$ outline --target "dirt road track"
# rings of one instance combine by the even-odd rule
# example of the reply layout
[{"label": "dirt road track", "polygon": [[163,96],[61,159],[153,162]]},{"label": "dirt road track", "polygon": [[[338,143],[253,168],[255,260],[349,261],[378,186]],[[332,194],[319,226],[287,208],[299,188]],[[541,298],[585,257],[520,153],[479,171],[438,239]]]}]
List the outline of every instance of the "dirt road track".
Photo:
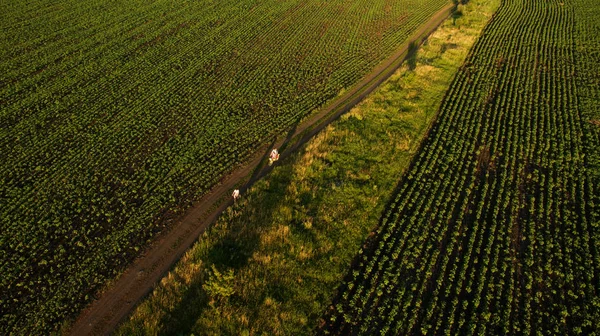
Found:
[{"label": "dirt road track", "polygon": [[113,332],[120,322],[132,311],[139,301],[145,297],[206,229],[232,203],[229,196],[234,187],[239,186],[242,193],[256,181],[270,172],[273,167],[264,167],[265,159],[271,147],[282,148],[281,159],[288,157],[317,133],[342,114],[348,111],[394,73],[410,53],[411,47],[419,44],[432,32],[452,13],[454,6],[450,4],[436,13],[429,21],[424,24],[390,57],[379,65],[366,77],[318,113],[304,121],[286,137],[274,142],[271,146],[266,146],[247,164],[240,167],[224,178],[204,196],[177,222],[166,232],[159,235],[151,245],[114,281],[109,289],[104,292],[82,312],[69,331],[71,335],[107,335]]}]

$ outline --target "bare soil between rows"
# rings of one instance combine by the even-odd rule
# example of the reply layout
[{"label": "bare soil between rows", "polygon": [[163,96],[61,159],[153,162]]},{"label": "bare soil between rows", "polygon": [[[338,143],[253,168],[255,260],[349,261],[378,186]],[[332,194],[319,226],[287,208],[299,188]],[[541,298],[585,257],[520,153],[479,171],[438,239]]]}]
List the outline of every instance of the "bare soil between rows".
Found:
[{"label": "bare soil between rows", "polygon": [[274,168],[265,165],[271,147],[281,148],[280,161],[288,157],[320,131],[341,115],[351,109],[394,73],[407,58],[416,46],[423,42],[454,10],[454,5],[449,4],[436,13],[411,36],[398,50],[359,82],[316,114],[308,118],[285,135],[271,144],[267,144],[256,153],[247,164],[241,166],[225,177],[197,202],[177,221],[166,231],[158,235],[155,239],[125,271],[83,311],[68,331],[70,335],[110,335],[122,320],[126,318],[141,300],[152,291],[154,287],[200,236],[232,202],[230,195],[233,188],[238,187],[242,194],[255,182],[270,172]]}]

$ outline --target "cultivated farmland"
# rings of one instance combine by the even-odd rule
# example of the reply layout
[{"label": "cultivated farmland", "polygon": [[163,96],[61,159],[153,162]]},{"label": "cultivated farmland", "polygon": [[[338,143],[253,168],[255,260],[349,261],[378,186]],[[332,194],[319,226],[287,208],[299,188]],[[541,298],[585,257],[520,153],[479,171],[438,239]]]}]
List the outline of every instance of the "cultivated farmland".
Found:
[{"label": "cultivated farmland", "polygon": [[545,1],[505,0],[477,43],[449,89],[432,130],[402,181],[374,236],[361,250],[320,330],[324,334],[475,334],[597,334],[600,330],[600,225],[598,163],[600,132],[597,122],[600,110],[600,5],[590,0]]},{"label": "cultivated farmland", "polygon": [[444,0],[278,1],[273,0],[199,1],[34,1],[10,0],[0,3],[0,37],[0,146],[3,152],[0,167],[0,209],[2,233],[0,237],[0,323],[3,331],[37,334],[58,328],[65,318],[74,316],[104,282],[114,276],[152,236],[235,166],[249,157],[252,152],[354,83],[399,46],[417,27],[449,2]]}]

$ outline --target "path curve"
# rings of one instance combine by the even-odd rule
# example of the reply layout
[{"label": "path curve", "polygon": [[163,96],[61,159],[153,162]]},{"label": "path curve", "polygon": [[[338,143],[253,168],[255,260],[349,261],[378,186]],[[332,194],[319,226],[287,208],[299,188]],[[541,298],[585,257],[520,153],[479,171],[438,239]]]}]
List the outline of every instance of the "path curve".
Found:
[{"label": "path curve", "polygon": [[454,4],[448,4],[435,14],[425,23],[392,55],[376,67],[359,82],[316,114],[306,119],[284,138],[275,141],[269,146],[262,147],[247,164],[241,166],[225,177],[184,214],[180,220],[173,224],[169,230],[158,235],[150,245],[119,277],[114,280],[109,288],[105,291],[83,311],[68,331],[70,335],[108,335],[114,331],[118,325],[153,288],[192,245],[211,223],[231,204],[230,193],[237,186],[243,194],[256,181],[270,172],[273,168],[264,165],[271,147],[282,148],[280,159],[286,159],[297,149],[334,120],[357,104],[394,73],[409,55],[412,47],[418,45],[444,21],[454,10]]}]

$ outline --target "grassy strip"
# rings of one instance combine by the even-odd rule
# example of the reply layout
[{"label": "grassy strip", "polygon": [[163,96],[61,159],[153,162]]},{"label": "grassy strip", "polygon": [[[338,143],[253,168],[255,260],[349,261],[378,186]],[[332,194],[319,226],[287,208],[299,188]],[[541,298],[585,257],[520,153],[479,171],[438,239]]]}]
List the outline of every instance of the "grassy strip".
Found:
[{"label": "grassy strip", "polygon": [[434,117],[447,87],[483,27],[497,6],[498,1],[475,0],[460,8],[462,13],[447,21],[429,38],[427,43],[395,74],[356,108],[323,131],[301,151],[287,160],[245,194],[242,201],[228,209],[164,279],[149,298],[141,304],[116,334],[171,334],[182,333],[211,334],[307,334],[313,330],[360,245],[375,226],[400,174],[405,169]]}]

